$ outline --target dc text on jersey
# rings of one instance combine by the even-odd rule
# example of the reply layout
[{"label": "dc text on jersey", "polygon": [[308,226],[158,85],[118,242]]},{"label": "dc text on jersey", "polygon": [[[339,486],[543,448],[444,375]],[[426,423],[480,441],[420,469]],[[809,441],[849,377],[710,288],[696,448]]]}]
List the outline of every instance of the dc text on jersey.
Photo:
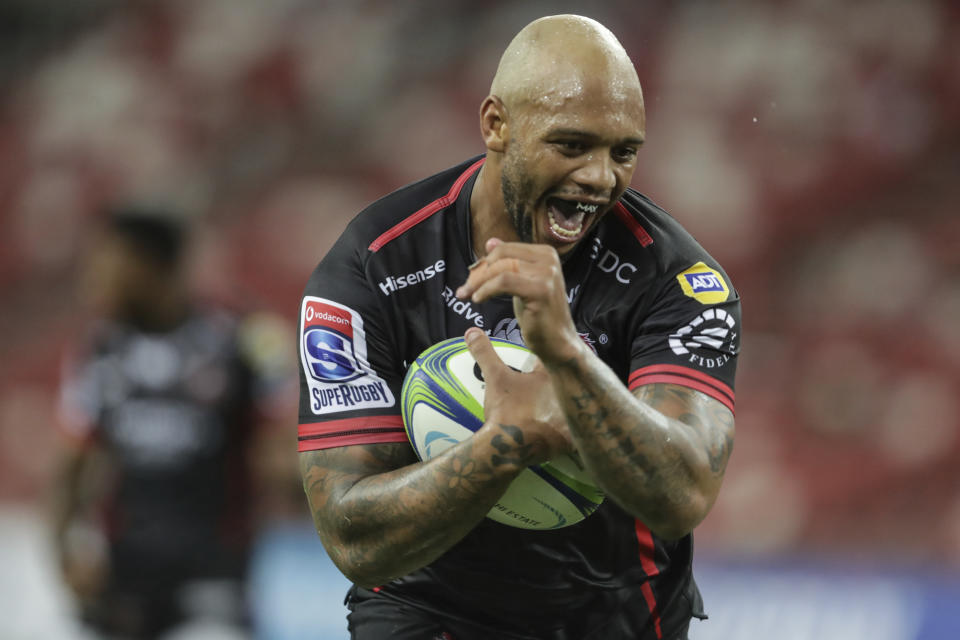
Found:
[{"label": "dc text on jersey", "polygon": [[598,237],[594,237],[593,243],[590,254],[591,259],[597,262],[597,266],[602,272],[613,275],[620,284],[630,284],[634,275],[638,269],[637,265],[627,262],[617,254],[610,250],[604,248],[602,241]]},{"label": "dc text on jersey", "polygon": [[303,300],[301,314],[301,338],[300,343],[301,361],[309,389],[312,413],[318,415],[346,410],[394,406],[395,400],[389,388],[368,364],[366,341],[362,317],[353,309],[326,299],[307,296]]}]

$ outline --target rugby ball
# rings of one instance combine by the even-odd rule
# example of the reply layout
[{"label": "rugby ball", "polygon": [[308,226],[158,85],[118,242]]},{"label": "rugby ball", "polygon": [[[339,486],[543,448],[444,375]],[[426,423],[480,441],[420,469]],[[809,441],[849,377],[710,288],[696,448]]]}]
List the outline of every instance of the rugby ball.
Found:
[{"label": "rugby ball", "polygon": [[[470,436],[484,424],[484,381],[479,367],[462,338],[454,338],[434,345],[423,352],[408,369],[401,391],[401,408],[407,435],[420,460],[428,460]],[[575,455],[562,455],[550,461],[529,467],[520,473],[486,516],[496,522],[523,529],[545,530],[562,528],[581,521],[595,511],[603,501],[604,495]],[[526,347],[493,337],[494,350],[508,366],[520,371],[531,371],[535,358]]]}]

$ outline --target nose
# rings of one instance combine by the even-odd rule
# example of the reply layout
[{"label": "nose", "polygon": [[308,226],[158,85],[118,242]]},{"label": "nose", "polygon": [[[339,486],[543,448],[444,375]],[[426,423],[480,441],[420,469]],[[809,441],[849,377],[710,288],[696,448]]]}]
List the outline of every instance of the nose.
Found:
[{"label": "nose", "polygon": [[617,184],[617,177],[613,161],[608,153],[598,152],[587,154],[584,158],[584,163],[570,176],[584,190],[597,195],[608,196],[612,193]]}]

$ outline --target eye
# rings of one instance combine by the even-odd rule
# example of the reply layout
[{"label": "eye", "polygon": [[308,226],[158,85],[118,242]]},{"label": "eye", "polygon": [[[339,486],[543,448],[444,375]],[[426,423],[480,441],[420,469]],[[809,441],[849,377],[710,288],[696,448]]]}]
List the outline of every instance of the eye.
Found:
[{"label": "eye", "polygon": [[561,140],[553,142],[560,150],[563,153],[570,156],[582,154],[587,148],[586,144],[577,140]]},{"label": "eye", "polygon": [[617,147],[612,150],[611,155],[615,161],[623,163],[630,162],[636,158],[637,150],[635,147]]}]

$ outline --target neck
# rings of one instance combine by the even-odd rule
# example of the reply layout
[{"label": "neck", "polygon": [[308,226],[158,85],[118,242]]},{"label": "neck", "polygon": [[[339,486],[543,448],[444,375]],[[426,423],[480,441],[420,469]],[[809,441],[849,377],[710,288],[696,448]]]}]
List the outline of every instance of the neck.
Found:
[{"label": "neck", "polygon": [[149,288],[150,292],[146,297],[139,297],[129,300],[125,308],[124,319],[139,329],[149,332],[163,332],[171,330],[178,326],[189,313],[189,302],[185,291],[177,286],[157,286]]},{"label": "neck", "polygon": [[505,208],[500,180],[500,159],[489,153],[488,158],[481,168],[474,185],[470,201],[472,249],[475,257],[479,259],[486,255],[485,247],[488,240],[494,237],[507,241],[517,241],[519,238],[510,221]]}]

